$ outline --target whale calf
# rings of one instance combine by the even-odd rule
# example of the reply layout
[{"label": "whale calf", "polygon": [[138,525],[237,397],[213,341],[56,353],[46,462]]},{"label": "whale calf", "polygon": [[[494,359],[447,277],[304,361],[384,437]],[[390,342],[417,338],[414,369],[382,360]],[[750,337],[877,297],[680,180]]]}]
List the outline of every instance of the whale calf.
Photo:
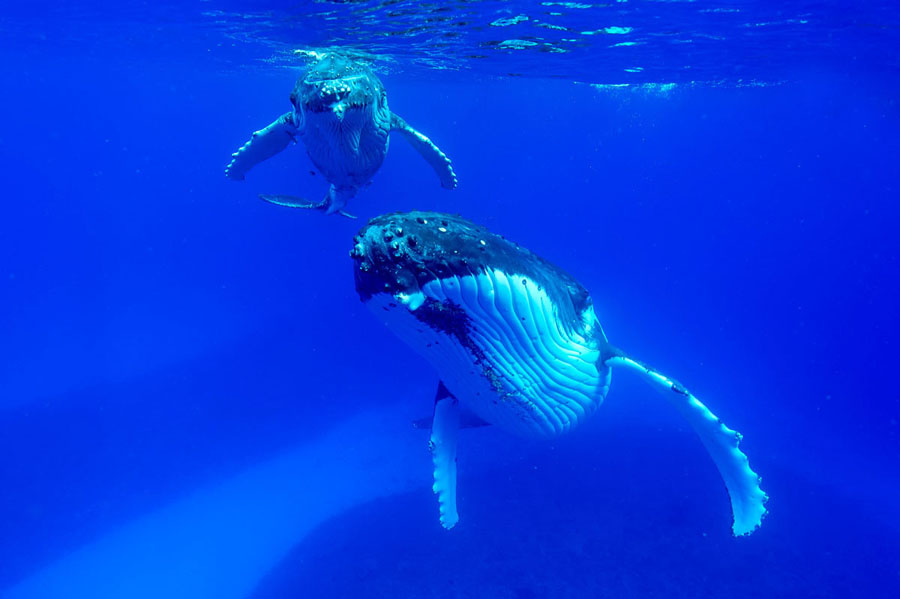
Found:
[{"label": "whale calf", "polygon": [[429,212],[408,212],[373,217],[355,238],[350,254],[353,259],[356,289],[362,301],[396,334],[430,362],[439,373],[430,444],[434,469],[433,489],[438,497],[441,525],[450,529],[459,520],[456,504],[456,452],[461,406],[487,422],[522,437],[553,438],[579,425],[600,406],[609,390],[614,366],[638,372],[668,398],[693,427],[715,463],[728,490],[733,512],[733,532],[737,537],[756,531],[766,513],[767,496],[760,487],[760,479],[739,447],[741,435],[724,424],[684,386],[612,345],[601,328],[588,291],[568,273],[524,248],[458,216]]},{"label": "whale calf", "polygon": [[457,178],[449,159],[431,140],[389,109],[386,91],[380,79],[364,61],[338,52],[328,52],[320,55],[296,84],[290,98],[292,110],[283,114],[269,125],[253,133],[250,140],[234,153],[225,171],[227,178],[241,181],[255,165],[274,156],[299,139],[317,170],[323,174],[330,186],[323,200],[314,203],[294,196],[267,194],[259,196],[264,200],[277,205],[321,210],[329,214],[336,213],[355,218],[344,210],[345,204],[354,197],[360,188],[368,185],[383,163],[388,150],[390,132],[396,132],[409,142],[436,173],[443,189],[457,188]]}]

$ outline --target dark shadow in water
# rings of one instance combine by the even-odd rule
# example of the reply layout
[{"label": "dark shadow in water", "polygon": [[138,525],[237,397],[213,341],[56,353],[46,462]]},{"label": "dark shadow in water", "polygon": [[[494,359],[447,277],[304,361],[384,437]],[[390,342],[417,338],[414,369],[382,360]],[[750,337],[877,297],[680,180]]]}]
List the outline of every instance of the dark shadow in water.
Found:
[{"label": "dark shadow in water", "polygon": [[504,470],[468,479],[461,456],[460,525],[448,533],[438,526],[436,504],[430,493],[419,492],[383,499],[348,512],[308,537],[258,587],[252,599],[283,599],[292,597],[367,598],[491,598],[508,599],[591,597],[825,597],[880,596],[898,584],[900,541],[895,531],[872,519],[860,506],[771,463],[764,466],[772,514],[750,538],[731,538],[727,498],[708,459],[682,440],[626,432],[607,435],[604,439],[561,446],[537,461],[526,459]]}]

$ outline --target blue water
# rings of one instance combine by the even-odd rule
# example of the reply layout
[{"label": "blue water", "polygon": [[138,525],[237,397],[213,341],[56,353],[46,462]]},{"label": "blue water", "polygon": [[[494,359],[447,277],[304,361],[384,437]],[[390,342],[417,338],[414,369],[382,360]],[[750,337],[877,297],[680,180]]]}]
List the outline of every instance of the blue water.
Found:
[{"label": "blue water", "polygon": [[[900,284],[900,59],[900,11],[889,1],[844,6],[835,2],[383,2],[210,2],[45,4],[28,8],[6,6],[0,19],[0,166],[3,184],[0,252],[0,590],[8,598],[205,597],[225,598],[366,597],[891,597],[900,591],[900,398],[897,385]],[[409,423],[430,415],[437,375],[372,316],[355,294],[348,249],[366,217],[409,208],[459,212],[571,271],[590,291],[609,340],[682,381],[734,429],[771,499],[764,526],[750,537],[732,538],[728,499],[714,466],[686,422],[639,380],[618,371],[606,402],[585,426],[553,442],[522,441],[486,426],[460,433],[459,526],[448,533],[438,525],[426,433]],[[283,152],[237,183],[222,176],[231,152],[282,112],[307,50],[335,46],[367,54],[374,60],[395,112],[432,138],[452,159],[461,185],[442,191],[428,166],[398,137],[373,184],[351,202],[359,221],[267,205],[257,193],[317,196],[326,188],[300,147]]]}]

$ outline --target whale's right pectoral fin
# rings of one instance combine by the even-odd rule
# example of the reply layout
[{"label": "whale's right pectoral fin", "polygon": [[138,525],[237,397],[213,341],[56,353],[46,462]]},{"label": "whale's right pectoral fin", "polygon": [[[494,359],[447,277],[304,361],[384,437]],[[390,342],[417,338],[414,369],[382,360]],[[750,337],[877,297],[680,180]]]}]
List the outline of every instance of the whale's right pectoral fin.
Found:
[{"label": "whale's right pectoral fin", "polygon": [[236,180],[243,180],[247,172],[257,164],[277,154],[295,140],[297,129],[293,120],[292,112],[287,112],[265,128],[253,133],[250,140],[232,154],[232,159],[226,167],[225,172],[227,177]]},{"label": "whale's right pectoral fin", "polygon": [[758,528],[767,512],[765,505],[768,499],[767,495],[760,487],[760,478],[750,467],[748,458],[740,449],[741,434],[728,427],[702,403],[680,384],[650,367],[627,356],[619,350],[610,347],[610,354],[603,362],[609,366],[625,366],[639,372],[671,401],[691,425],[698,435],[715,463],[727,488],[733,511],[733,532],[735,536],[750,534]]},{"label": "whale's right pectoral fin", "polygon": [[404,119],[392,113],[391,118],[391,130],[399,132],[429,164],[438,176],[442,187],[446,189],[455,189],[459,183],[448,156],[442,151],[426,136],[408,125]]},{"label": "whale's right pectoral fin", "polygon": [[429,443],[434,465],[434,478],[433,491],[438,497],[441,525],[446,529],[453,528],[459,520],[456,501],[457,470],[456,457],[460,416],[458,400],[451,394],[441,382],[436,393],[431,437]]}]

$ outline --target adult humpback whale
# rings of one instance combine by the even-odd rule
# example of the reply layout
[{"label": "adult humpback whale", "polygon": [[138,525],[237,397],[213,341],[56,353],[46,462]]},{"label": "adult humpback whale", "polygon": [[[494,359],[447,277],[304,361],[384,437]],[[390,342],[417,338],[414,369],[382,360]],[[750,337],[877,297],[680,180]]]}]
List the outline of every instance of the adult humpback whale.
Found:
[{"label": "adult humpback whale", "polygon": [[457,523],[456,494],[456,452],[461,404],[488,422],[521,436],[550,438],[570,430],[598,408],[609,390],[612,367],[621,366],[639,372],[671,401],[694,428],[715,463],[727,487],[733,510],[733,533],[740,536],[755,531],[766,513],[767,495],[760,489],[760,480],[739,448],[740,434],[726,426],[682,385],[611,345],[597,319],[589,294],[573,277],[535,254],[461,217],[429,212],[412,212],[380,216],[370,220],[354,240],[355,283],[361,299],[402,339],[430,361],[439,374],[430,445],[434,464],[434,491],[438,495],[441,525],[449,529]]},{"label": "adult humpback whale", "polygon": [[361,61],[338,53],[330,52],[322,55],[297,82],[290,98],[293,108],[266,127],[253,133],[250,140],[234,153],[225,171],[227,177],[241,181],[252,167],[280,152],[299,137],[313,163],[331,185],[325,197],[321,202],[309,202],[304,199],[281,195],[260,195],[263,200],[284,206],[325,210],[327,214],[340,213],[349,216],[343,209],[348,200],[354,197],[359,188],[369,183],[383,162],[388,150],[389,134],[393,131],[399,132],[428,163],[438,176],[442,187],[453,190],[457,185],[457,179],[448,157],[426,136],[413,128],[388,108],[386,91],[380,79]]}]

